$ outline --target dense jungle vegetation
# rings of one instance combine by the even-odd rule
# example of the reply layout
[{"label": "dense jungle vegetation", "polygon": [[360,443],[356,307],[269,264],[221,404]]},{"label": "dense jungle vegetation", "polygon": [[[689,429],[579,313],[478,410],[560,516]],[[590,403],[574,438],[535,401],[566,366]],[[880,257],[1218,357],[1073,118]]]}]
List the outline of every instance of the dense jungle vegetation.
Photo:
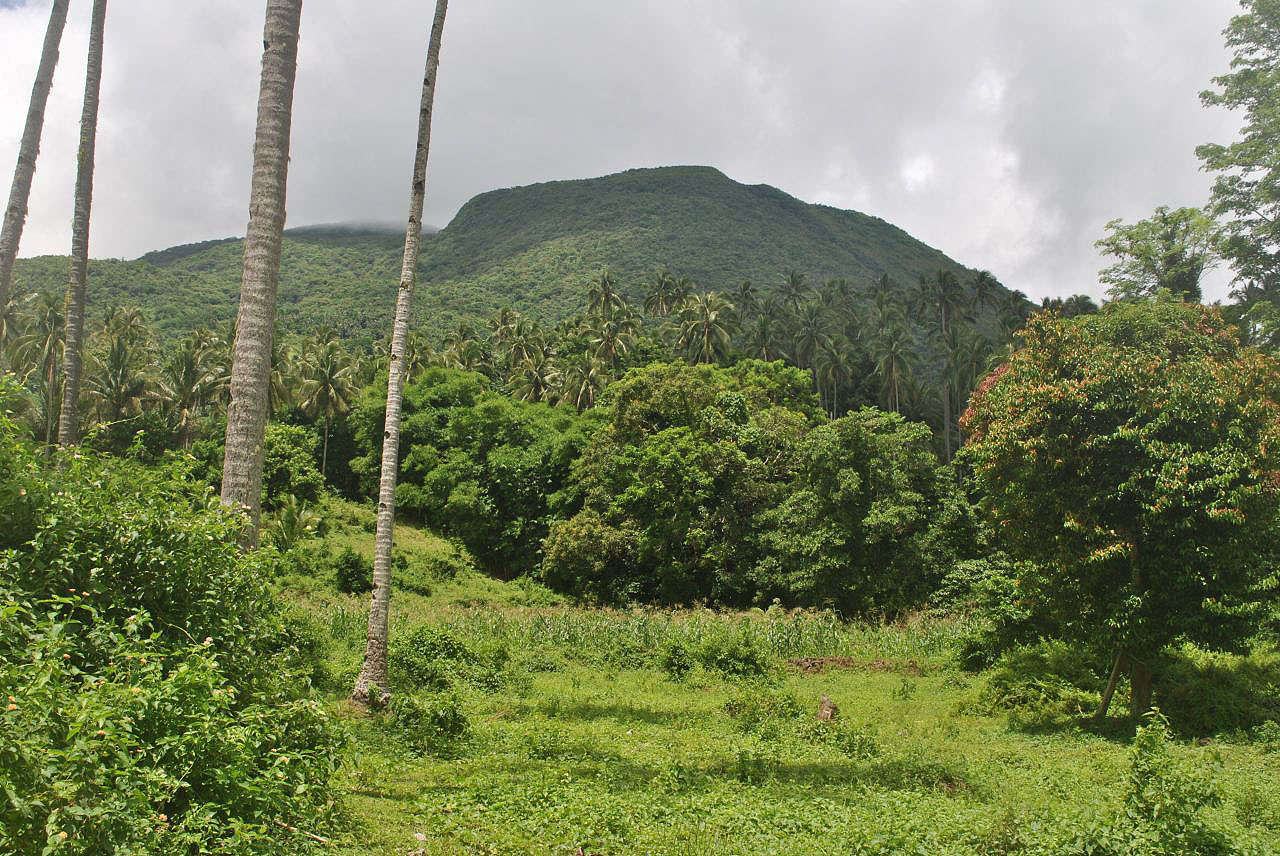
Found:
[{"label": "dense jungle vegetation", "polygon": [[[1217,180],[1210,205],[1106,224],[1103,305],[1083,295],[1032,302],[872,218],[810,205],[697,168],[657,170],[487,194],[471,202],[425,251],[422,317],[393,361],[387,332],[397,239],[378,233],[296,232],[287,247],[281,321],[271,349],[261,489],[261,545],[245,542],[248,503],[219,501],[219,487],[235,480],[229,408],[237,241],[215,242],[97,266],[79,398],[79,438],[59,441],[68,322],[60,259],[29,259],[0,318],[0,854],[495,853],[793,853],[1159,856],[1280,852],[1280,245],[1274,83],[1280,63],[1280,6],[1249,0],[1226,34],[1238,61],[1203,100],[1245,111],[1242,141],[1198,151]],[[370,635],[376,532],[394,531],[386,694],[352,698]],[[389,376],[406,370],[399,449],[383,472]],[[1203,304],[1203,273],[1224,261],[1238,276],[1228,304]],[[394,465],[396,517],[374,498]]]}]

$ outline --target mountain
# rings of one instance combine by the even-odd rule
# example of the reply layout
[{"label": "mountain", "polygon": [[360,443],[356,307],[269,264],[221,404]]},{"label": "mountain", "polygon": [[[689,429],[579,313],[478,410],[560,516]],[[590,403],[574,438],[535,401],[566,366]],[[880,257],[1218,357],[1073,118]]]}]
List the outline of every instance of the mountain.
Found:
[{"label": "mountain", "polygon": [[[580,309],[590,279],[609,264],[627,297],[640,302],[657,268],[695,279],[700,289],[729,289],[750,278],[762,295],[772,292],[788,269],[803,271],[811,284],[842,276],[863,287],[885,272],[905,287],[941,268],[964,271],[963,266],[883,220],[861,213],[806,203],[767,185],[740,185],[712,167],[683,166],[632,170],[599,178],[551,182],[482,193],[465,204],[446,228],[425,236],[415,306],[419,324],[437,334],[464,317],[484,318],[506,305],[544,320],[556,321]],[[285,329],[306,330],[325,325],[366,341],[382,336],[389,327],[400,267],[403,234],[395,227],[372,224],[337,224],[288,230],[283,248],[278,314]],[[131,260],[95,260],[90,264],[89,299],[99,309],[113,302],[138,304],[152,312],[162,333],[175,335],[201,325],[225,324],[234,316],[242,259],[242,240],[231,238],[169,248]],[[68,265],[65,257],[47,256],[20,260],[14,277],[20,290],[62,289]]]}]

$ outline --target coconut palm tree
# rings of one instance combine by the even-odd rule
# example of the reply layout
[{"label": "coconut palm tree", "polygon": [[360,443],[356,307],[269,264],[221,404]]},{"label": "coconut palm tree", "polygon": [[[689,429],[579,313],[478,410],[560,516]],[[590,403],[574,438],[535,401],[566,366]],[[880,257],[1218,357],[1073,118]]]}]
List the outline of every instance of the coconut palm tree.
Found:
[{"label": "coconut palm tree", "polygon": [[490,358],[483,342],[478,339],[472,338],[457,343],[442,354],[442,361],[446,366],[473,372],[497,374],[491,371]]},{"label": "coconut palm tree", "polygon": [[383,706],[389,698],[387,647],[396,481],[399,463],[399,441],[404,375],[403,354],[409,323],[411,297],[415,282],[419,253],[434,96],[447,0],[437,0],[428,48],[419,110],[418,135],[411,184],[410,208],[406,227],[401,274],[393,326],[384,427],[370,612],[368,619],[364,660],[352,692],[353,701],[364,705]]},{"label": "coconut palm tree", "polygon": [[611,369],[616,367],[618,358],[630,352],[634,346],[638,329],[636,319],[628,308],[614,308],[606,315],[592,315],[585,320],[587,341],[595,357]]},{"label": "coconut palm tree", "polygon": [[1033,306],[1024,293],[1018,290],[1014,290],[1007,293],[999,308],[1000,314],[1000,324],[1008,336],[1025,324]]},{"label": "coconut palm tree", "polygon": [[267,0],[250,200],[250,217],[244,244],[244,261],[230,381],[221,500],[226,505],[247,511],[248,521],[240,545],[247,550],[257,546],[265,428],[269,413],[272,350],[275,329],[277,288],[284,221],[292,110],[302,0]]},{"label": "coconut palm tree", "polygon": [[674,310],[677,302],[676,279],[669,271],[663,270],[656,273],[652,284],[645,298],[643,307],[645,312],[652,316],[665,318]]},{"label": "coconut palm tree", "polygon": [[100,350],[93,353],[93,370],[86,375],[85,386],[94,403],[98,420],[109,425],[140,415],[151,390],[151,381],[146,369],[151,357],[141,340],[107,330],[103,335],[105,340]]},{"label": "coconut palm tree", "polygon": [[753,323],[746,333],[746,350],[749,356],[767,361],[787,358],[780,344],[782,337],[781,324],[774,313],[762,310],[755,318]]},{"label": "coconut palm tree", "polygon": [[805,275],[794,269],[784,275],[780,293],[784,301],[789,304],[793,312],[798,312],[800,307],[809,297],[809,290],[805,284]]},{"label": "coconut palm tree", "polygon": [[315,349],[304,359],[301,368],[300,407],[314,418],[323,419],[322,461],[321,474],[327,477],[327,451],[332,421],[348,411],[357,391],[353,382],[353,366],[349,356],[336,339],[331,339]]},{"label": "coconut palm tree", "polygon": [[261,513],[262,467],[262,444],[270,411],[271,383],[271,354],[275,340],[275,295],[280,273],[280,247],[284,233],[284,200],[289,168],[289,143],[293,114],[293,83],[298,71],[298,29],[302,16],[302,0],[266,0],[266,21],[262,38],[262,71],[257,104],[257,126],[253,143],[253,176],[250,189],[250,216],[244,242],[244,262],[230,378],[230,402],[227,407],[227,443],[223,460],[223,504],[246,511],[249,520],[240,541],[244,549],[255,549]]},{"label": "coconut palm tree", "polygon": [[599,394],[608,379],[602,364],[590,354],[584,352],[575,354],[567,360],[560,376],[561,385],[559,395],[560,402],[571,404],[580,412],[594,406]]},{"label": "coconut palm tree", "polygon": [[902,413],[902,396],[904,385],[911,376],[917,356],[911,336],[904,323],[894,323],[873,340],[875,367],[875,374],[880,383],[882,405],[893,412]]},{"label": "coconut palm tree", "polygon": [[677,347],[691,363],[715,363],[724,360],[731,350],[732,335],[736,328],[736,321],[733,306],[716,292],[708,292],[694,296],[682,312]]},{"label": "coconut palm tree", "polygon": [[523,365],[537,354],[543,354],[547,348],[547,340],[537,322],[521,318],[515,323],[502,342],[495,341],[495,349],[500,355],[509,376],[520,369]]},{"label": "coconut palm tree", "polygon": [[36,378],[39,384],[43,437],[45,443],[52,446],[56,439],[57,414],[61,397],[59,381],[60,359],[63,351],[64,315],[64,301],[62,296],[53,292],[42,292],[35,297],[23,320],[23,333],[14,344],[14,362],[20,373],[28,373]]},{"label": "coconut palm tree", "polygon": [[519,399],[532,402],[551,401],[553,393],[561,386],[561,373],[553,358],[545,352],[539,352],[531,355],[515,370],[511,382],[512,394]]},{"label": "coconut palm tree", "polygon": [[86,279],[87,275],[89,227],[91,213],[97,125],[106,6],[106,0],[94,0],[91,19],[85,91],[83,103],[72,231],[70,274],[66,315],[66,329],[63,364],[64,368],[63,396],[58,427],[58,445],[67,447],[77,443],[79,423],[78,409],[83,351]]},{"label": "coconut palm tree", "polygon": [[587,311],[589,315],[600,316],[606,316],[625,307],[625,300],[618,291],[616,281],[610,269],[605,266],[596,278],[592,280],[588,293]]},{"label": "coconut palm tree", "polygon": [[815,358],[815,375],[819,390],[825,389],[828,411],[833,419],[841,415],[841,390],[848,386],[853,376],[847,348],[834,340],[827,340]]},{"label": "coconut palm tree", "polygon": [[993,274],[984,270],[976,273],[969,281],[969,287],[975,306],[982,308],[998,306],[1000,298],[1000,284]]},{"label": "coconut palm tree", "polygon": [[759,307],[759,303],[755,288],[750,280],[744,280],[732,294],[732,299],[737,310],[739,319],[744,322],[755,314]]},{"label": "coconut palm tree", "polygon": [[[967,308],[964,291],[953,271],[939,270],[933,279],[922,278],[916,298],[916,302],[921,311],[932,314],[937,321],[936,332],[945,356],[950,353],[955,339],[955,325]],[[944,462],[950,463],[952,455],[952,410],[955,399],[954,374],[944,370],[939,395],[942,411],[943,456]]]},{"label": "coconut palm tree", "polygon": [[217,398],[224,380],[217,363],[216,354],[210,349],[207,338],[198,331],[185,338],[166,363],[156,384],[158,396],[173,428],[176,442],[183,449],[189,449],[197,420]]},{"label": "coconut palm tree", "polygon": [[817,354],[831,343],[831,338],[827,316],[822,306],[815,302],[808,302],[802,307],[795,323],[792,339],[792,355],[798,365],[804,368],[812,368]]},{"label": "coconut palm tree", "polygon": [[5,306],[11,295],[12,271],[27,213],[29,196],[39,150],[47,102],[59,53],[59,47],[67,16],[69,0],[54,0],[50,14],[23,132],[19,145],[17,162],[7,206],[0,224],[0,306]]}]

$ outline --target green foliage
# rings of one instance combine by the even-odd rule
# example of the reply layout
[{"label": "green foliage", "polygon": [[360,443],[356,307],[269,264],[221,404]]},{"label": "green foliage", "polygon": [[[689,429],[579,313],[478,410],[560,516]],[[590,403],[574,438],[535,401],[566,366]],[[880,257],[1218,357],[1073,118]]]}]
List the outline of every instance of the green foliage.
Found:
[{"label": "green foliage", "polygon": [[[745,279],[771,283],[780,270],[799,265],[820,281],[836,276],[869,279],[885,271],[903,283],[940,268],[959,269],[954,261],[874,216],[803,203],[771,187],[740,185],[712,168],[669,167],[631,171],[589,180],[554,182],[481,194],[465,204],[445,230],[425,237],[419,277],[434,286],[415,297],[415,315],[421,325],[437,337],[464,317],[485,317],[505,305],[548,322],[576,313],[587,282],[606,264],[613,268],[629,301],[639,302],[655,264],[664,263],[707,285],[730,288]],[[280,276],[279,315],[286,329],[298,332],[336,324],[345,336],[368,342],[382,337],[393,308],[401,258],[402,232],[340,227],[289,230],[284,243]],[[104,302],[127,302],[146,306],[158,320],[163,335],[171,337],[198,327],[219,325],[233,317],[243,257],[241,240],[205,242],[152,253],[135,261],[95,260],[89,266],[89,289]],[[17,292],[65,287],[66,258],[49,256],[19,261],[14,277]]]},{"label": "green foliage", "polygon": [[772,653],[760,638],[740,629],[737,633],[709,634],[696,649],[695,655],[698,662],[707,670],[727,679],[735,680],[767,678],[775,671],[776,665]]},{"label": "green foliage", "polygon": [[440,691],[462,684],[470,684],[488,691],[497,690],[503,679],[502,671],[510,658],[508,648],[501,644],[470,644],[448,629],[429,625],[421,625],[408,634],[397,636],[393,641],[387,654],[393,686]]},{"label": "green foliage", "polygon": [[1122,810],[1109,822],[1082,834],[1072,845],[1073,851],[1104,856],[1179,856],[1192,853],[1213,856],[1257,852],[1251,847],[1239,847],[1207,819],[1203,810],[1219,806],[1221,798],[1209,771],[1202,767],[1194,767],[1174,757],[1170,750],[1170,739],[1167,725],[1157,714],[1138,730],[1131,754],[1131,768]]},{"label": "green foliage", "polygon": [[1054,730],[1075,725],[1095,709],[1105,680],[1097,674],[1092,663],[1078,650],[1062,642],[1043,642],[1018,648],[1005,654],[987,677],[978,702],[989,713],[1007,712],[1012,726],[1028,730]]},{"label": "green foliage", "polygon": [[777,739],[780,735],[778,722],[790,723],[802,716],[803,710],[793,691],[782,689],[775,689],[753,685],[738,688],[725,706],[725,713],[731,717],[740,730]]},{"label": "green foliage", "polygon": [[[41,507],[48,501],[45,484],[39,478],[36,458],[29,445],[22,442],[4,413],[0,411],[0,550],[27,543],[34,534]],[[0,376],[0,397],[14,388],[6,378]]]},{"label": "green foliage", "polygon": [[390,706],[391,717],[404,740],[417,751],[438,757],[455,757],[461,753],[471,733],[470,724],[457,694],[450,690],[427,694],[400,693],[393,697]]},{"label": "green foliage", "polygon": [[582,511],[550,528],[542,570],[551,585],[597,602],[653,601],[671,603],[707,602],[739,606],[778,599],[790,605],[829,607],[848,612],[895,611],[923,602],[953,560],[976,549],[974,525],[962,496],[937,464],[928,428],[870,408],[824,425],[810,386],[801,386],[795,368],[749,360],[726,370],[706,365],[654,364],[633,370],[605,392],[612,416],[607,427],[596,434],[574,471],[578,484],[565,494],[582,503]]},{"label": "green foliage", "polygon": [[1272,617],[1280,455],[1280,372],[1273,361],[1241,345],[1214,310],[1165,300],[1111,304],[1099,314],[1064,320],[1040,316],[1031,321],[1015,354],[976,393],[965,421],[971,440],[963,455],[987,518],[1013,557],[1029,560],[1014,582],[1019,602],[1046,633],[1101,651],[1127,650],[1145,661],[1177,637],[1224,649],[1242,646]]},{"label": "green foliage", "polygon": [[302,830],[326,831],[333,822],[334,801],[328,787],[341,743],[338,732],[316,703],[307,699],[306,675],[311,669],[266,585],[273,551],[245,557],[234,547],[239,523],[204,492],[191,489],[183,470],[145,470],[133,462],[102,460],[82,452],[48,468],[34,464],[27,449],[12,442],[13,426],[0,424],[0,486],[27,479],[39,487],[26,493],[25,530],[0,558],[0,775],[0,850],[17,853],[190,852],[224,853],[301,852],[313,843]]},{"label": "green foliage", "polygon": [[335,581],[338,591],[346,593],[365,593],[371,591],[373,569],[371,560],[355,552],[349,547],[345,547],[332,558]]},{"label": "green foliage", "polygon": [[268,424],[264,442],[263,486],[262,501],[264,510],[274,510],[291,497],[313,504],[319,500],[324,489],[324,480],[317,465],[319,441],[314,431],[306,427],[272,422]]},{"label": "green foliage", "polygon": [[699,599],[740,604],[750,601],[749,572],[753,563],[751,531],[755,515],[777,499],[789,474],[792,447],[807,426],[802,415],[766,406],[773,390],[744,385],[725,370],[706,366],[656,364],[633,370],[606,392],[613,411],[608,427],[598,432],[575,469],[582,512],[552,527],[542,571],[551,585],[608,603],[634,599],[678,603]]},{"label": "green foliage", "polygon": [[[264,453],[262,506],[265,511],[274,511],[290,496],[309,503],[317,503],[324,492],[324,480],[318,468],[318,438],[313,430],[304,426],[270,422],[267,426],[264,439]],[[220,491],[224,453],[224,431],[214,431],[210,438],[195,442],[190,452],[196,461],[195,475]]]},{"label": "green foliage", "polygon": [[1162,289],[1188,301],[1199,302],[1201,298],[1200,280],[1217,260],[1218,228],[1212,219],[1198,208],[1181,208],[1171,211],[1166,205],[1157,208],[1150,218],[1129,225],[1116,218],[1105,225],[1108,235],[1094,244],[1099,251],[1118,260],[1099,273],[1099,280],[1108,286],[1112,299],[1134,299],[1153,296]]},{"label": "green foliage", "polygon": [[956,556],[974,552],[974,527],[950,477],[938,467],[928,428],[907,422],[900,417],[867,408],[809,431],[797,449],[800,477],[783,502],[761,515],[763,550],[755,576],[763,598],[780,597],[795,604],[833,608],[848,614],[878,610],[890,612],[921,603],[935,588]]},{"label": "green foliage", "polygon": [[1223,251],[1235,270],[1243,298],[1249,301],[1264,299],[1274,305],[1280,285],[1280,216],[1280,186],[1268,154],[1280,144],[1280,118],[1274,109],[1276,68],[1280,66],[1280,9],[1270,0],[1243,0],[1240,14],[1233,18],[1224,33],[1228,50],[1232,53],[1231,71],[1214,79],[1215,88],[1200,94],[1204,105],[1244,111],[1240,139],[1227,144],[1203,144],[1195,150],[1205,170],[1216,173],[1210,205],[1210,211],[1219,217],[1227,235]]},{"label": "green foliage", "polygon": [[670,639],[661,649],[657,663],[668,679],[674,682],[680,682],[686,679],[696,662],[694,655],[687,644],[682,639]]},{"label": "green foliage", "polygon": [[324,521],[320,514],[309,507],[305,500],[299,500],[290,494],[277,501],[277,509],[263,522],[262,533],[264,540],[283,551],[287,551],[303,540],[320,534]]},{"label": "green foliage", "polygon": [[[514,400],[488,390],[486,381],[479,375],[448,369],[431,369],[405,388],[401,446],[406,449],[397,486],[397,506],[401,510],[459,539],[488,571],[508,579],[537,566],[550,515],[549,498],[564,486],[572,463],[586,441],[590,420],[568,409]],[[364,457],[354,468],[370,476],[379,469],[384,404],[372,399],[353,415]]]},{"label": "green foliage", "polygon": [[1262,727],[1269,720],[1280,720],[1280,655],[1273,651],[1255,652],[1249,657],[1200,651],[1190,646],[1183,646],[1165,653],[1161,660],[1155,692],[1157,700],[1171,727],[1179,734],[1196,737],[1206,737],[1250,731]]}]

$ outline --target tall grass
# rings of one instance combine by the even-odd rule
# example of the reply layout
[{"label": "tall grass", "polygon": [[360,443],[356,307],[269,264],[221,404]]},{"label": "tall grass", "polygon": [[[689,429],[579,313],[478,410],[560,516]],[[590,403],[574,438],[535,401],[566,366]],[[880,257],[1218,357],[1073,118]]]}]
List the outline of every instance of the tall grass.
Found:
[{"label": "tall grass", "polygon": [[[947,661],[967,627],[963,619],[919,615],[905,621],[872,623],[846,622],[829,612],[714,613],[709,610],[603,610],[566,607],[527,609],[497,609],[489,607],[455,607],[396,615],[390,631],[393,637],[425,623],[441,626],[460,638],[487,645],[503,645],[510,650],[553,649],[572,661],[628,666],[646,663],[672,642],[698,647],[713,639],[743,638],[780,658],[839,657],[938,664]],[[333,639],[351,642],[363,638],[367,611],[350,604],[330,604],[320,621]]]}]

